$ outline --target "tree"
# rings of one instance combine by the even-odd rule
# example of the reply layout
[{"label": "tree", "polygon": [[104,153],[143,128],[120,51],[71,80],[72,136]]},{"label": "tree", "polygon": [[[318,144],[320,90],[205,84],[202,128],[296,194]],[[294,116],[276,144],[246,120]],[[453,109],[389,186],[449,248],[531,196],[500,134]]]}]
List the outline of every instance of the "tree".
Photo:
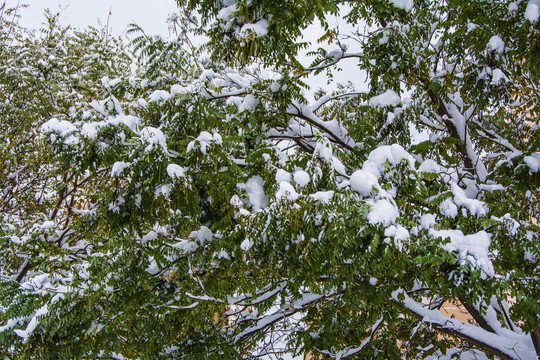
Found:
[{"label": "tree", "polygon": [[[94,83],[93,101],[80,101],[79,111],[59,111],[39,128],[47,145],[46,167],[57,177],[67,173],[74,179],[91,179],[65,207],[70,220],[58,221],[41,216],[31,223],[4,219],[2,251],[33,263],[25,272],[21,262],[2,260],[0,345],[12,357],[88,358],[265,358],[310,354],[316,358],[479,358],[530,359],[540,356],[538,199],[539,29],[539,2],[374,0],[362,2],[334,1],[180,1],[181,13],[168,19],[178,34],[174,42],[150,36],[134,26],[132,49],[140,57],[135,76],[124,70]],[[319,89],[311,102],[306,94],[311,75],[337,68],[345,61],[353,61],[368,74],[368,91],[357,90],[352,82],[330,92]],[[298,39],[314,20],[325,30],[310,66],[304,66],[297,53],[310,45]],[[442,314],[443,303],[460,304],[472,320],[466,324]],[[47,245],[30,254],[20,234],[35,231],[34,242]],[[338,16],[357,31],[343,33],[328,22],[328,15]],[[111,51],[112,70],[122,68],[114,46],[92,39]],[[207,36],[207,46],[197,49],[191,40],[193,33]],[[53,200],[66,193],[49,186]],[[417,139],[419,130],[430,140]],[[60,208],[45,204],[42,211]]]}]

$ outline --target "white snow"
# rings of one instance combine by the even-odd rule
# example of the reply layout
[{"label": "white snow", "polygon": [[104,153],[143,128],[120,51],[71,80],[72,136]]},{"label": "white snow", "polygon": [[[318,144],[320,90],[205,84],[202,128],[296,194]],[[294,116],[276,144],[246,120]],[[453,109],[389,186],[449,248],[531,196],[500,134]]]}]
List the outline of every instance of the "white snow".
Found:
[{"label": "white snow", "polygon": [[252,111],[255,110],[259,102],[257,98],[256,99],[254,95],[248,94],[243,100],[243,101],[238,110],[238,112],[248,111]]},{"label": "white snow", "polygon": [[86,137],[90,139],[95,139],[97,136],[98,127],[99,127],[98,122],[90,122],[88,123],[84,123],[81,129],[81,134]]},{"label": "white snow", "polygon": [[540,16],[540,1],[531,0],[528,4],[524,14],[526,19],[532,23],[536,23],[538,20]]},{"label": "white snow", "polygon": [[151,260],[148,266],[145,270],[147,272],[152,275],[155,275],[160,272],[160,269],[155,259],[151,258]]},{"label": "white snow", "polygon": [[348,174],[345,167],[339,158],[335,156],[333,156],[332,159],[332,165],[333,169],[339,174],[344,175]]},{"label": "white snow", "polygon": [[530,169],[531,172],[534,173],[538,172],[540,169],[540,154],[534,153],[529,156],[525,156],[523,160]]},{"label": "white snow", "polygon": [[229,20],[229,18],[231,18],[237,10],[237,6],[236,4],[232,4],[232,5],[222,8],[216,17],[218,19],[225,21]]},{"label": "white snow", "polygon": [[156,102],[165,101],[171,98],[171,94],[168,92],[164,90],[156,90],[149,96],[149,100],[148,101],[152,102]]},{"label": "white snow", "polygon": [[266,195],[264,190],[264,186],[265,182],[260,176],[257,175],[250,178],[246,183],[246,191],[248,194],[249,200],[253,207],[253,211],[258,211],[264,208],[268,205],[268,199]]},{"label": "white snow", "polygon": [[401,145],[397,144],[393,144],[391,145],[384,145],[377,148],[371,152],[365,164],[364,162],[363,169],[365,171],[369,171],[378,179],[383,171],[383,163],[386,161],[393,165],[397,165],[401,163],[402,160],[408,160],[410,166],[414,166],[415,160]]},{"label": "white snow", "polygon": [[259,37],[267,35],[268,31],[268,22],[266,19],[262,19],[257,22],[243,25],[239,33],[240,37],[245,38],[249,37],[250,34],[252,34],[256,37]]},{"label": "white snow", "polygon": [[509,80],[508,78],[501,69],[497,68],[492,70],[492,79],[490,83],[492,85],[498,86],[499,85],[504,81],[508,82]]},{"label": "white snow", "polygon": [[233,195],[230,201],[230,204],[237,208],[241,208],[244,204],[241,200],[239,196],[238,195]]},{"label": "white snow", "polygon": [[166,138],[163,132],[159,129],[149,126],[142,129],[140,133],[141,137],[143,141],[149,144],[145,151],[148,151],[153,148],[154,145],[161,147],[165,152],[168,152],[166,142]]},{"label": "white snow", "polygon": [[414,1],[412,0],[390,0],[391,3],[396,7],[403,9],[408,12],[411,11],[414,5]]},{"label": "white snow", "polygon": [[281,85],[277,82],[275,81],[271,84],[270,89],[271,91],[275,93],[277,92],[281,89]]},{"label": "white snow", "polygon": [[458,215],[458,210],[457,206],[453,203],[451,199],[445,199],[439,206],[440,211],[447,217],[454,218]]},{"label": "white snow", "polygon": [[503,53],[505,48],[505,44],[501,37],[500,37],[496,35],[491,37],[489,41],[487,46],[488,50],[490,49],[496,51],[501,54]]},{"label": "white snow", "polygon": [[388,90],[387,90],[383,93],[374,97],[369,100],[369,104],[370,106],[379,107],[392,106],[396,106],[400,104],[401,100],[400,96],[394,91],[390,89]]},{"label": "white snow", "polygon": [[44,305],[44,306],[37,310],[31,320],[28,324],[25,330],[14,330],[15,333],[26,341],[28,338],[39,324],[39,319],[44,316],[48,313],[48,305]]},{"label": "white snow", "polygon": [[245,251],[249,250],[253,245],[253,241],[249,239],[246,239],[241,243],[240,248]]},{"label": "white snow", "polygon": [[291,180],[291,174],[288,172],[282,169],[278,169],[276,173],[276,181],[277,183],[286,182],[290,182]]},{"label": "white snow", "polygon": [[334,194],[334,191],[330,191],[332,190],[328,191],[320,191],[309,195],[309,197],[310,197],[318,201],[321,201],[325,203],[329,202],[332,198]]},{"label": "white snow", "polygon": [[396,225],[391,225],[391,226],[385,229],[384,236],[390,237],[394,237],[397,240],[405,240],[410,238],[410,235],[408,230],[402,226],[400,225],[394,226]]},{"label": "white snow", "polygon": [[420,225],[423,229],[427,229],[431,228],[435,225],[436,221],[436,219],[434,215],[432,214],[423,214],[420,220]]},{"label": "white snow", "polygon": [[324,141],[322,142],[317,142],[317,144],[313,154],[319,157],[327,162],[331,162],[333,157],[333,153],[331,145],[328,141]]},{"label": "white snow", "polygon": [[181,238],[179,242],[172,245],[171,246],[176,249],[178,249],[186,253],[191,253],[195,251],[199,248],[199,246],[196,242],[182,239]]},{"label": "white snow", "polygon": [[434,160],[430,159],[425,159],[422,163],[418,169],[418,172],[423,173],[440,173],[441,171],[445,170],[441,165],[437,164]]},{"label": "white snow", "polygon": [[214,236],[213,232],[207,227],[205,226],[201,226],[199,230],[191,232],[189,236],[187,237],[192,238],[196,238],[198,242],[202,245],[206,243],[211,242]]},{"label": "white snow", "polygon": [[175,178],[180,178],[185,176],[185,169],[182,167],[176,164],[169,164],[167,167],[167,172],[168,176],[174,179]]},{"label": "white snow", "polygon": [[[39,324],[40,320],[48,313],[48,306],[55,303],[59,300],[65,298],[63,294],[59,293],[54,296],[49,303],[44,305],[35,312],[30,321],[27,325],[25,330],[14,330],[14,332],[26,342],[31,334],[32,334]],[[0,332],[4,330],[2,329]],[[15,325],[17,324],[12,324]]]},{"label": "white snow", "polygon": [[118,176],[122,173],[124,169],[128,167],[132,163],[122,161],[118,161],[113,164],[111,172],[111,176]]},{"label": "white snow", "polygon": [[145,243],[149,241],[152,241],[158,238],[158,234],[154,231],[151,231],[140,240],[142,241],[140,242]]},{"label": "white snow", "polygon": [[116,79],[111,80],[108,85],[109,85],[109,87],[113,88],[115,87],[122,82],[122,79],[118,78],[114,78]]},{"label": "white snow", "polygon": [[[217,133],[211,134],[206,131],[202,131],[196,140],[197,141],[202,153],[205,154],[208,147],[213,143],[220,145],[222,144],[222,136]],[[188,145],[186,151],[188,153],[198,147],[195,141],[191,141]]]},{"label": "white snow", "polygon": [[400,225],[398,225],[396,231],[394,235],[394,238],[397,240],[406,240],[410,238],[410,235],[408,230],[402,226]]},{"label": "white snow", "polygon": [[279,190],[277,191],[275,195],[277,200],[279,200],[283,198],[285,198],[289,201],[293,201],[297,200],[299,196],[295,189],[290,183],[286,182],[280,182],[279,186]]},{"label": "white snow", "polygon": [[370,172],[362,170],[357,170],[351,175],[350,182],[351,189],[359,193],[363,196],[369,196],[373,187],[378,184],[377,178]]},{"label": "white snow", "polygon": [[394,223],[399,215],[398,209],[387,199],[380,199],[373,204],[371,209],[368,215],[368,221],[372,224],[381,224],[385,226],[389,226],[390,224]]},{"label": "white snow", "polygon": [[443,249],[449,252],[455,252],[459,254],[461,259],[466,259],[474,266],[483,270],[482,277],[493,276],[495,275],[494,269],[491,261],[489,257],[489,247],[491,243],[491,234],[484,231],[481,231],[475,234],[465,235],[459,230],[440,230],[430,229],[429,234],[436,238],[440,238],[444,239],[449,238],[450,242],[442,246]]},{"label": "white snow", "polygon": [[454,201],[457,206],[461,206],[467,208],[472,216],[485,216],[488,211],[487,205],[483,202],[476,199],[471,199],[467,197],[463,189],[462,189],[456,184],[452,182],[451,184],[451,188],[454,195]]},{"label": "white snow", "polygon": [[[509,337],[504,335],[500,335],[487,331],[476,325],[460,322],[459,320],[445,316],[439,310],[431,310],[422,304],[411,299],[402,289],[393,292],[392,297],[397,300],[399,293],[404,297],[403,305],[421,318],[427,323],[432,323],[454,331],[464,336],[488,345],[500,351],[512,359],[533,359],[536,357],[531,338],[528,334],[517,334],[517,336]],[[464,359],[471,359],[469,356]],[[482,360],[481,356],[478,360]]]},{"label": "white snow", "polygon": [[302,170],[298,170],[294,173],[293,177],[296,184],[300,187],[304,187],[309,184],[310,180],[310,177],[308,173]]},{"label": "white snow", "polygon": [[177,84],[171,86],[171,94],[175,95],[180,94],[184,94],[189,92],[189,90],[185,87],[181,85]]},{"label": "white snow", "polygon": [[58,134],[63,137],[67,136],[77,131],[77,128],[71,123],[67,121],[63,120],[58,120],[57,118],[53,118],[41,125],[41,130],[45,133],[49,133],[53,132]]}]

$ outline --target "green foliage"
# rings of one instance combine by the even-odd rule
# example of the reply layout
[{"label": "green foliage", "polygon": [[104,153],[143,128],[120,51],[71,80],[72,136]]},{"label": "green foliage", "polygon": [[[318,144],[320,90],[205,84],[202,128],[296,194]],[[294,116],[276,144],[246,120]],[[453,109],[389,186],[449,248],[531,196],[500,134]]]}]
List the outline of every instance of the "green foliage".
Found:
[{"label": "green foliage", "polygon": [[[477,356],[524,359],[540,352],[538,204],[538,23],[524,17],[530,3],[439,1],[178,1],[181,13],[168,19],[177,38],[168,41],[132,25],[130,46],[95,28],[79,32],[58,26],[55,16],[48,15],[48,25],[36,35],[20,27],[10,18],[16,11],[0,7],[0,73],[2,217],[0,232],[0,350],[12,358],[68,358],[236,359],[311,355],[323,359],[354,357],[363,359],[442,358]],[[336,69],[344,59],[357,62],[358,70],[367,73],[367,91],[358,91],[353,82],[308,94],[309,76]],[[300,39],[309,24],[320,22],[324,33],[311,53],[312,66],[302,67],[298,53],[311,45]],[[443,315],[448,304],[459,304],[470,317],[469,326]],[[359,30],[346,33],[328,21],[330,14]],[[204,47],[195,47],[194,34],[210,39]],[[347,50],[354,41],[360,51]]]}]

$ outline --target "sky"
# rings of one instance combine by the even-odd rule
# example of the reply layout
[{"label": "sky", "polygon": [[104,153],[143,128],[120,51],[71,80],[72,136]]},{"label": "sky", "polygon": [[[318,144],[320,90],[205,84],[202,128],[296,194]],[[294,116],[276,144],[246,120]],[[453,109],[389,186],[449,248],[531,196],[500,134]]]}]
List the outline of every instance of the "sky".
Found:
[{"label": "sky", "polygon": [[168,35],[167,21],[168,14],[176,10],[175,0],[49,0],[0,0],[0,3],[5,1],[8,7],[15,7],[18,3],[30,5],[21,11],[21,24],[34,29],[39,28],[44,19],[44,11],[47,7],[53,12],[61,11],[60,18],[61,24],[74,26],[82,29],[88,26],[106,25],[109,16],[109,27],[112,34],[121,35],[130,23],[138,23],[147,33]]}]

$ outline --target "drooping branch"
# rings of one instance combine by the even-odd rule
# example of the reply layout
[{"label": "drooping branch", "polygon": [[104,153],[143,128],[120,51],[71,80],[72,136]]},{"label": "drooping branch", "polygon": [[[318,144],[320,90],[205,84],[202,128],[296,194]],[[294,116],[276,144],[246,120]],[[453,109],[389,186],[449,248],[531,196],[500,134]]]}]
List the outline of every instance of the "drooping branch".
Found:
[{"label": "drooping branch", "polygon": [[401,292],[405,298],[403,301],[397,300],[397,296],[400,292],[394,292],[394,301],[400,304],[418,318],[427,323],[433,328],[441,332],[468,342],[487,352],[505,360],[511,360],[534,359],[536,355],[532,352],[530,347],[526,345],[529,341],[529,336],[522,334],[516,334],[511,338],[493,333],[485,330],[478,326],[463,323],[455,318],[449,318],[443,315],[440,311],[427,309],[421,304],[415,301],[406,294]]}]

